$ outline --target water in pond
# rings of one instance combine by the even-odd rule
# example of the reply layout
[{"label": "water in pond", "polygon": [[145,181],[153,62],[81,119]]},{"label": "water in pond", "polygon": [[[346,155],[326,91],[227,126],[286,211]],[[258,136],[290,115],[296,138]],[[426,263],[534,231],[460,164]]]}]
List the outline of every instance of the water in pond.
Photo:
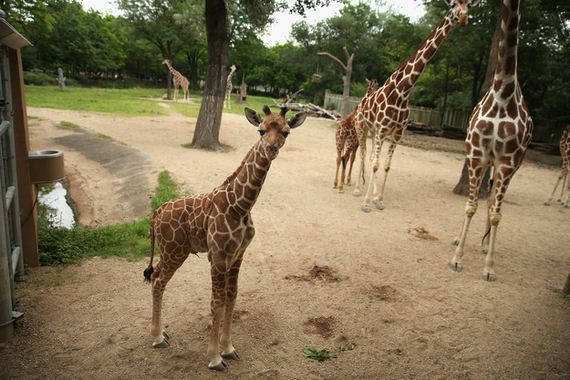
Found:
[{"label": "water in pond", "polygon": [[48,218],[55,227],[73,228],[75,221],[73,212],[67,201],[66,197],[67,191],[60,182],[56,182],[51,186],[42,188],[38,193],[38,201],[49,208]]}]

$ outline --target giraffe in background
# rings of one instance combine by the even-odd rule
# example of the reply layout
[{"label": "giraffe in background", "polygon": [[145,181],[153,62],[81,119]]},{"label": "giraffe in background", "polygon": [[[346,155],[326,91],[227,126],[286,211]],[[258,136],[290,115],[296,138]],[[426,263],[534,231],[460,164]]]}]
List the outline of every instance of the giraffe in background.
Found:
[{"label": "giraffe in background", "polygon": [[454,256],[449,263],[450,268],[459,273],[462,269],[462,259],[466,237],[471,220],[477,209],[480,185],[487,167],[493,167],[492,184],[488,202],[487,231],[485,235],[487,251],[483,273],[483,280],[491,281],[495,279],[494,265],[495,243],[498,225],[501,219],[501,206],[509,184],[513,176],[521,164],[532,136],[533,123],[524,100],[517,76],[517,57],[518,37],[522,0],[502,0],[501,25],[501,37],[499,45],[498,59],[491,87],[474,109],[470,119],[466,141],[466,157],[469,174],[469,196],[465,210],[465,219],[459,236],[456,240],[457,247]]},{"label": "giraffe in background", "polygon": [[[395,148],[400,141],[407,126],[409,112],[408,105],[409,96],[415,85],[416,81],[447,36],[456,22],[463,26],[467,24],[468,8],[477,4],[479,0],[450,0],[451,9],[431,34],[413,54],[408,60],[401,64],[399,68],[388,78],[382,87],[362,100],[357,108],[356,119],[356,127],[359,139],[361,162],[360,173],[353,194],[357,196],[361,194],[365,175],[366,137],[370,127],[374,133],[374,148],[371,159],[372,169],[369,179],[368,188],[363,202],[361,206],[362,211],[367,212],[371,210],[370,204],[371,200],[379,210],[384,209],[383,197],[388,173]],[[384,176],[379,194],[377,189],[376,174],[379,168],[380,151],[385,140],[390,143],[384,167]]]},{"label": "giraffe in background", "polygon": [[172,64],[171,64],[170,60],[166,59],[161,63],[167,66],[172,76],[173,90],[174,88],[173,100],[177,102],[179,87],[182,88],[184,95],[184,100],[189,102],[189,83],[188,79],[179,72],[173,68]]},{"label": "giraffe in background", "polygon": [[[546,205],[550,205],[551,202],[555,195],[556,190],[562,179],[562,186],[560,196],[557,201],[562,203],[563,206],[567,208],[570,207],[569,203],[570,199],[570,181],[568,181],[568,174],[570,171],[570,124],[565,129],[562,135],[560,142],[560,151],[562,159],[562,169],[558,179],[554,188],[551,194],[548,199],[543,203]],[[566,197],[564,200],[564,194],[566,190]],[[568,188],[566,188],[567,180],[568,182]]]},{"label": "giraffe in background", "polygon": [[[151,242],[150,264],[144,272],[145,280],[152,282],[152,295],[153,299],[151,332],[153,339],[153,347],[164,348],[169,346],[170,338],[161,326],[161,313],[163,293],[168,282],[190,253],[207,252],[211,269],[212,291],[211,306],[212,318],[207,355],[210,369],[222,371],[228,366],[222,359],[240,360],[231,340],[232,316],[237,295],[238,276],[244,253],[254,236],[255,230],[250,214],[262,187],[272,162],[277,156],[291,130],[300,126],[305,121],[306,113],[298,113],[288,121],[284,118],[288,109],[283,108],[279,114],[272,114],[268,106],[264,106],[264,118],[249,108],[245,108],[246,119],[257,128],[261,137],[249,151],[238,168],[223,183],[211,192],[170,201],[159,207],[152,218],[150,230]],[[160,262],[154,267],[152,266],[155,238],[158,243],[160,254]],[[223,320],[221,335],[219,335],[220,325]]]},{"label": "giraffe in background", "polygon": [[227,77],[226,87],[225,102],[225,108],[231,109],[231,93],[233,88],[232,79],[233,75],[236,70],[236,67],[237,66],[233,65],[230,67],[230,71]]},{"label": "giraffe in background", "polygon": [[[338,122],[335,136],[337,152],[336,171],[333,188],[338,188],[339,193],[344,192],[345,175],[347,163],[350,161],[350,166],[345,184],[350,187],[351,181],[351,175],[354,161],[359,144],[354,121],[355,121],[356,107],[350,114]],[[374,91],[377,84],[376,78],[371,80],[367,80],[368,86],[365,96],[370,94]],[[341,178],[340,185],[338,185],[338,173],[342,162]]]}]

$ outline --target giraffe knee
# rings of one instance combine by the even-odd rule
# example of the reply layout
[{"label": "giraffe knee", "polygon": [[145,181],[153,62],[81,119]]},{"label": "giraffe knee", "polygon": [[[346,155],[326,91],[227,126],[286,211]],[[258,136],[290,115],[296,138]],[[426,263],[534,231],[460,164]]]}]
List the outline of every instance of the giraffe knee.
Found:
[{"label": "giraffe knee", "polygon": [[499,223],[502,217],[503,216],[499,213],[495,212],[491,212],[489,216],[489,221],[492,226],[497,226]]},{"label": "giraffe knee", "polygon": [[468,217],[472,217],[476,212],[478,207],[477,203],[467,202],[465,210],[465,212]]}]

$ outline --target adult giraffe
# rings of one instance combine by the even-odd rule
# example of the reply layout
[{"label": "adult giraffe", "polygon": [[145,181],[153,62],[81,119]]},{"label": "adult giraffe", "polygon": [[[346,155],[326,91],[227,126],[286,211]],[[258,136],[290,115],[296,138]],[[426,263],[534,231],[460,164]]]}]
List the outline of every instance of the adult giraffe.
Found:
[{"label": "adult giraffe", "polygon": [[489,90],[476,106],[470,119],[466,143],[466,157],[469,174],[469,196],[465,210],[465,219],[459,236],[456,240],[457,247],[454,256],[449,263],[450,268],[457,272],[462,271],[462,259],[466,237],[471,220],[477,209],[479,191],[486,167],[493,167],[493,181],[488,202],[487,232],[484,239],[487,246],[487,252],[483,274],[483,280],[490,281],[495,279],[494,265],[495,243],[498,225],[501,219],[501,206],[508,186],[513,176],[521,164],[532,136],[533,123],[524,100],[517,76],[517,51],[521,0],[503,0],[501,16],[501,37],[499,45],[498,59],[492,84]]},{"label": "adult giraffe", "polygon": [[[479,0],[448,0],[451,9],[431,34],[413,54],[408,60],[401,64],[399,68],[387,79],[382,87],[366,97],[364,101],[359,104],[356,115],[356,125],[361,155],[361,168],[353,194],[357,196],[361,194],[365,175],[366,140],[369,128],[373,128],[374,134],[374,150],[371,158],[372,170],[369,180],[367,192],[361,207],[362,211],[369,212],[371,199],[378,209],[384,209],[383,197],[388,173],[395,148],[400,141],[407,126],[409,112],[408,107],[409,96],[418,78],[443,42],[456,22],[464,26],[467,22],[468,8],[477,4]],[[379,194],[376,182],[376,173],[379,167],[379,156],[384,140],[390,143],[384,168],[385,173]]]}]

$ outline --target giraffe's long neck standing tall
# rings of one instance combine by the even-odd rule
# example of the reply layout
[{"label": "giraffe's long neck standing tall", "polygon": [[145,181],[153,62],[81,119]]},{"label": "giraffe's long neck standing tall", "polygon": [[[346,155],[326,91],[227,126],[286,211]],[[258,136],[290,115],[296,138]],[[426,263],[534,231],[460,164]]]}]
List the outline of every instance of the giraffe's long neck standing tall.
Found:
[{"label": "giraffe's long neck standing tall", "polygon": [[498,59],[494,75],[491,91],[497,99],[507,101],[514,95],[518,85],[517,67],[518,37],[520,17],[520,7],[519,0],[511,1],[502,1],[501,28],[501,38],[499,45]]},{"label": "giraffe's long neck standing tall", "polygon": [[[362,182],[365,176],[366,138],[369,125],[373,128],[375,136],[374,141],[374,149],[371,160],[372,164],[372,172],[369,178],[368,189],[360,209],[366,212],[370,211],[370,201],[374,203],[379,210],[384,209],[383,197],[388,174],[391,164],[391,160],[396,147],[402,137],[408,121],[408,99],[419,77],[435,54],[442,45],[458,18],[460,8],[456,6],[450,10],[416,51],[389,77],[381,88],[367,97],[357,114],[357,128],[361,153],[361,170],[353,194],[360,195]],[[384,167],[384,176],[379,192],[377,187],[376,173],[379,167],[380,150],[386,139],[390,143]]]},{"label": "giraffe's long neck standing tall", "polygon": [[261,190],[266,177],[271,165],[271,161],[268,157],[262,141],[260,139],[251,149],[238,169],[226,181],[225,186],[228,192],[228,207],[241,215],[245,214],[251,211]]},{"label": "giraffe's long neck standing tall", "polygon": [[400,97],[407,99],[409,96],[422,72],[423,72],[427,65],[448,36],[455,22],[454,10],[450,10],[443,18],[433,31],[407,61],[403,63],[395,73],[386,81],[385,86],[393,81]]}]

